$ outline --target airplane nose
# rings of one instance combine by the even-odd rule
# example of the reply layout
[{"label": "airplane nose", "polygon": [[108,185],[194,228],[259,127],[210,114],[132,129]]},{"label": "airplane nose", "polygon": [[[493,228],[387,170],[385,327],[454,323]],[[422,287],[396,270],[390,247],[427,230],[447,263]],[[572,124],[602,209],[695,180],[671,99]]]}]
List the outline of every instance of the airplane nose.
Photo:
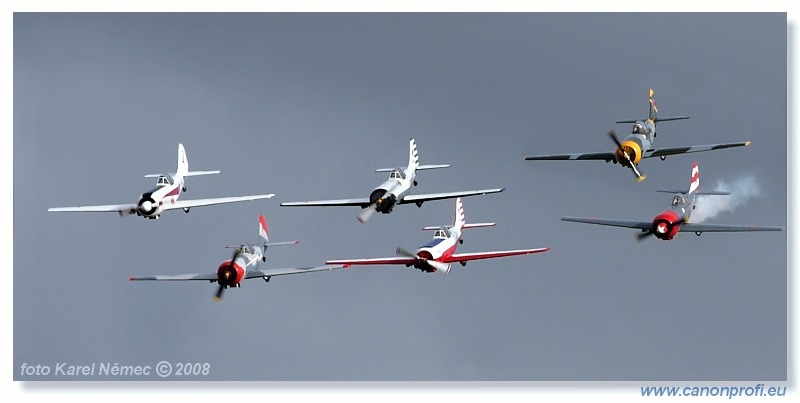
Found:
[{"label": "airplane nose", "polygon": [[152,205],[150,201],[144,201],[141,205],[142,209],[146,211],[149,211],[152,207]]}]

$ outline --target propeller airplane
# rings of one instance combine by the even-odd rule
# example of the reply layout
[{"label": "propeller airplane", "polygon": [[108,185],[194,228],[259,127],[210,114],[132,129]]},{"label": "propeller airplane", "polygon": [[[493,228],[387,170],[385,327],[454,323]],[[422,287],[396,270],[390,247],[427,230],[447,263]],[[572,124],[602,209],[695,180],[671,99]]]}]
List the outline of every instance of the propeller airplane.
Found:
[{"label": "propeller airplane", "polygon": [[600,225],[640,229],[640,233],[635,234],[636,241],[641,241],[651,236],[664,240],[671,240],[679,232],[693,232],[698,236],[705,232],[738,232],[761,231],[782,231],[781,227],[772,227],[745,225],[729,225],[694,223],[688,222],[695,207],[697,195],[729,195],[729,192],[715,191],[699,191],[699,169],[696,161],[693,165],[689,191],[672,189],[660,190],[657,192],[674,193],[670,209],[661,212],[651,221],[636,221],[594,218],[562,217],[561,221],[566,221]]},{"label": "propeller airplane", "polygon": [[133,204],[103,205],[95,206],[65,207],[49,208],[49,212],[117,212],[121,217],[133,214],[151,219],[158,219],[162,212],[174,209],[182,209],[187,213],[193,207],[248,201],[271,198],[274,194],[244,196],[189,200],[178,200],[182,192],[186,192],[185,177],[215,174],[220,170],[210,171],[189,171],[184,145],[178,144],[178,163],[176,172],[169,174],[147,174],[147,178],[153,177],[157,178],[156,187],[142,194],[137,203]]},{"label": "propeller airplane", "polygon": [[343,265],[326,265],[313,267],[258,269],[261,262],[266,262],[265,252],[269,246],[298,244],[300,241],[278,242],[269,242],[267,222],[263,215],[259,215],[258,241],[253,244],[244,244],[237,246],[230,246],[226,248],[233,248],[234,252],[230,260],[222,262],[214,273],[206,273],[171,275],[139,276],[130,277],[130,281],[186,281],[197,280],[215,282],[219,285],[213,299],[220,302],[225,289],[231,287],[241,287],[241,281],[245,279],[261,278],[268,283],[273,276],[316,272],[343,268]]},{"label": "propeller airplane", "polygon": [[424,202],[430,201],[502,192],[504,188],[415,195],[409,194],[411,187],[417,185],[416,176],[417,171],[430,169],[447,168],[450,164],[440,165],[419,165],[416,143],[412,137],[409,142],[409,160],[406,168],[385,168],[377,169],[376,172],[390,172],[389,179],[371,191],[369,198],[292,202],[283,202],[280,206],[360,206],[362,210],[357,217],[361,223],[365,223],[376,211],[385,214],[390,213],[395,205],[414,203],[420,208]]},{"label": "propeller airplane", "polygon": [[657,122],[689,119],[689,116],[659,117],[657,108],[653,97],[654,91],[650,88],[649,95],[649,114],[646,120],[621,120],[614,123],[633,123],[632,133],[621,142],[612,129],[608,134],[616,146],[616,151],[610,152],[584,153],[526,156],[524,160],[602,160],[630,168],[639,182],[647,178],[637,167],[642,159],[656,157],[665,160],[667,156],[672,155],[725,149],[735,147],[748,146],[750,141],[740,142],[689,146],[685,147],[653,148],[654,140],[656,136],[656,126]]},{"label": "propeller airplane", "polygon": [[455,253],[457,245],[463,243],[462,234],[463,229],[493,226],[496,223],[480,223],[470,224],[466,223],[461,198],[456,198],[455,222],[452,226],[424,227],[423,230],[435,230],[433,239],[413,252],[398,247],[396,253],[398,257],[341,260],[328,260],[325,264],[340,264],[348,267],[352,265],[379,265],[390,264],[412,266],[424,272],[434,272],[449,273],[452,263],[458,263],[465,267],[467,261],[537,253],[549,251],[550,247],[530,249],[497,251],[473,253]]}]

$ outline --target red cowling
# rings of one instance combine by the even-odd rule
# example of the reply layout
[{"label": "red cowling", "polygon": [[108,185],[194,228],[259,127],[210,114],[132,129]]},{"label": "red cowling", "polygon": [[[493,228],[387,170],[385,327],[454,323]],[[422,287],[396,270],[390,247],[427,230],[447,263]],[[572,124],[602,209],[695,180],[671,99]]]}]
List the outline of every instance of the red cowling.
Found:
[{"label": "red cowling", "polygon": [[677,233],[682,223],[679,215],[674,210],[666,210],[655,217],[652,224],[651,231],[658,238],[664,240],[671,240]]},{"label": "red cowling", "polygon": [[244,277],[244,269],[237,264],[230,261],[227,261],[220,264],[217,271],[217,275],[219,284],[225,286],[233,286],[239,283]]}]

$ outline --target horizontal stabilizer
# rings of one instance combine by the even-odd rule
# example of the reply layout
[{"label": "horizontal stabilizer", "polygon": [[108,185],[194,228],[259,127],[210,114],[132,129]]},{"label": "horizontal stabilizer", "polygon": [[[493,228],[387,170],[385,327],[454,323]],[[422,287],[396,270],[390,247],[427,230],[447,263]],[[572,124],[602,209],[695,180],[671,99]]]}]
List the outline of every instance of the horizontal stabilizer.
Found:
[{"label": "horizontal stabilizer", "polygon": [[[217,170],[213,171],[194,171],[188,172],[184,175],[185,177],[192,176],[208,175],[221,173],[220,172],[222,171]],[[164,174],[148,174],[143,177],[148,178],[156,178],[158,177],[166,175]],[[173,177],[177,175],[176,173],[170,173],[169,175]]]},{"label": "horizontal stabilizer", "polygon": [[[691,117],[689,116],[675,116],[673,117],[668,117],[660,118],[660,117],[655,120],[657,122],[667,121],[682,120],[688,119]],[[614,122],[618,124],[635,123],[638,121],[640,121],[643,119],[630,119],[626,120],[622,120],[616,121]]]}]

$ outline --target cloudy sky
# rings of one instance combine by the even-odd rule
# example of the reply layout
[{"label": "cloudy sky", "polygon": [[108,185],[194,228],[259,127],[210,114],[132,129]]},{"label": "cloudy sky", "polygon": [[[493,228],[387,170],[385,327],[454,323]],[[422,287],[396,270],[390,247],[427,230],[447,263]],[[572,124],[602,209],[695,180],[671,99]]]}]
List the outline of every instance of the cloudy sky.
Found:
[{"label": "cloudy sky", "polygon": [[[561,222],[562,215],[648,220],[667,207],[670,197],[655,189],[688,187],[692,161],[699,162],[702,188],[730,187],[750,191],[740,204],[706,222],[787,226],[787,14],[181,14],[19,14],[14,15],[14,171],[13,364],[15,380],[57,380],[19,374],[21,365],[48,365],[210,363],[210,375],[184,379],[295,381],[779,381],[787,379],[787,233],[683,234],[671,241],[635,242],[631,230]],[[421,164],[452,163],[450,169],[420,172],[418,193],[505,187],[504,193],[463,199],[467,222],[497,221],[498,227],[466,231],[462,252],[548,246],[549,253],[456,265],[449,275],[428,274],[402,267],[378,266],[248,281],[226,293],[222,304],[211,300],[216,286],[205,282],[131,283],[129,276],[211,272],[231,254],[225,245],[256,241],[257,215],[266,214],[273,240],[301,240],[299,246],[270,248],[266,267],[310,266],[332,259],[392,256],[396,247],[415,248],[432,236],[420,227],[452,223],[453,200],[400,207],[363,225],[356,221],[357,208],[279,208],[283,201],[364,197],[387,176],[375,168],[405,165],[410,137],[416,138]],[[751,140],[751,147],[649,160],[639,165],[649,179],[638,184],[629,171],[605,162],[523,161],[524,155],[614,150],[605,132],[627,133],[631,127],[613,121],[646,117],[649,88],[653,88],[661,115],[691,115],[691,120],[661,123],[655,145],[665,147]],[[144,174],[174,172],[178,142],[184,143],[191,170],[222,170],[220,175],[188,178],[186,199],[276,192],[270,200],[165,213],[158,221],[112,214],[47,213],[49,207],[134,202],[155,183]],[[155,377],[73,377],[82,380],[161,380]]]}]

